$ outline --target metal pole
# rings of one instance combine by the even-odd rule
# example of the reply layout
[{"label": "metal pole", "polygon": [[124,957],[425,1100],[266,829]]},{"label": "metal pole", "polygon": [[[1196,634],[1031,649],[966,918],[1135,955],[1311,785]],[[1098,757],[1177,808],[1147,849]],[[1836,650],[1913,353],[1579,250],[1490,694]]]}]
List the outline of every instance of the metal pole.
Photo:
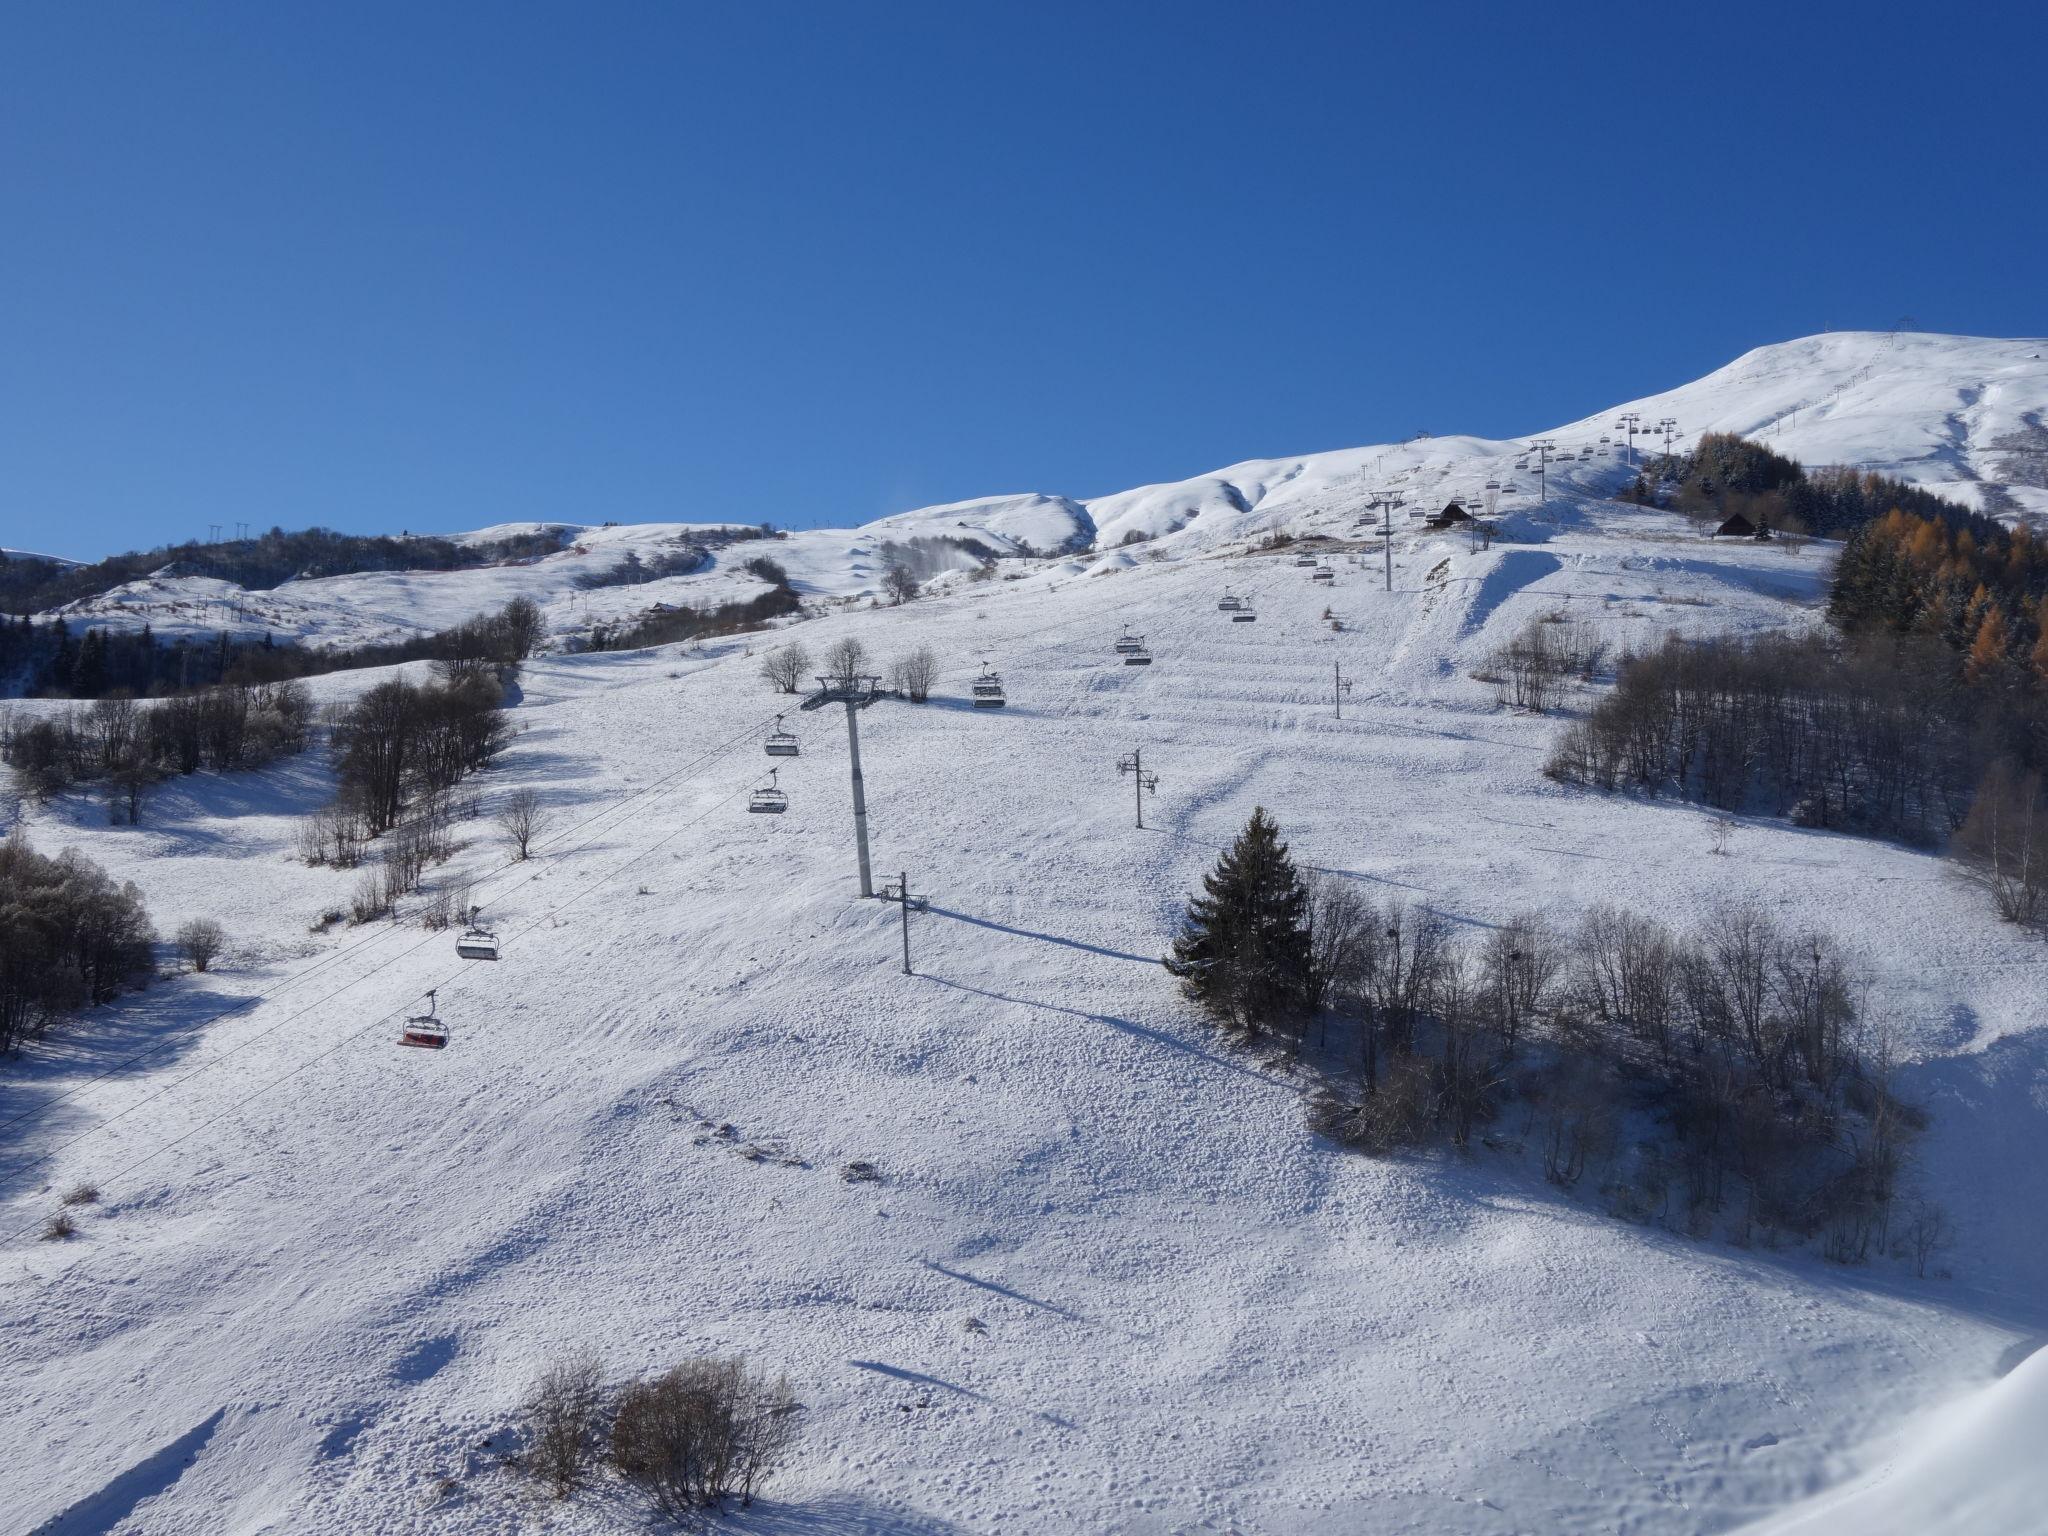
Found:
[{"label": "metal pole", "polygon": [[903,959],[902,964],[903,975],[912,975],[908,920],[910,901],[907,870],[901,873],[900,899]]},{"label": "metal pole", "polygon": [[859,863],[860,893],[861,897],[871,897],[873,893],[867,830],[867,817],[859,749],[856,705],[850,696],[845,702],[850,747],[852,797]]},{"label": "metal pole", "polygon": [[1134,748],[1133,757],[1134,770],[1133,774],[1137,829],[1143,829],[1142,813],[1143,799],[1143,775],[1141,750]]},{"label": "metal pole", "polygon": [[1333,663],[1335,674],[1334,696],[1336,718],[1341,720],[1341,704],[1343,689],[1341,673],[1341,661]]},{"label": "metal pole", "polygon": [[1383,517],[1383,550],[1385,569],[1385,589],[1391,594],[1391,513],[1394,503],[1389,499],[1382,497]]}]

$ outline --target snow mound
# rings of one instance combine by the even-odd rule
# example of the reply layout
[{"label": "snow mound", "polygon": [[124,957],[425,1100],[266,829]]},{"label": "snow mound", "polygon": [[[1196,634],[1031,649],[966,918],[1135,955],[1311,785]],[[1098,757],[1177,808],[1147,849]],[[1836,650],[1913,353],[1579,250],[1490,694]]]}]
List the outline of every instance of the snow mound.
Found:
[{"label": "snow mound", "polygon": [[2042,1347],[1997,1382],[1937,1411],[1902,1435],[1892,1458],[1865,1476],[1745,1531],[1744,1536],[2013,1536],[2048,1532],[2048,1349]]}]

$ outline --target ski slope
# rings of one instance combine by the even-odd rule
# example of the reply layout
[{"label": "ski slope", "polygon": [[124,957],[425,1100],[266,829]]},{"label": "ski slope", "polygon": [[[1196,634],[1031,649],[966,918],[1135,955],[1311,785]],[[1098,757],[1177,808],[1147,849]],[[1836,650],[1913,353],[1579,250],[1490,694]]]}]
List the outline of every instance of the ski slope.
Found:
[{"label": "ski slope", "polygon": [[[1843,331],[1760,348],[1696,382],[1519,441],[1453,436],[1236,464],[1204,475],[1083,500],[1048,493],[996,496],[907,512],[856,528],[799,530],[774,543],[725,546],[706,570],[635,585],[582,591],[580,580],[613,567],[630,551],[647,560],[671,551],[711,521],[597,526],[570,523],[571,547],[538,561],[459,572],[374,573],[304,580],[254,594],[212,578],[162,573],[59,610],[73,626],[153,627],[159,635],[272,635],[321,646],[390,641],[449,627],[524,595],[542,606],[550,630],[560,641],[663,603],[711,606],[761,591],[742,565],[764,552],[788,568],[798,591],[816,604],[869,598],[881,590],[881,542],[934,534],[973,539],[999,552],[1086,553],[1127,565],[1135,544],[1174,557],[1203,555],[1269,532],[1348,534],[1371,517],[1375,492],[1401,499],[1395,517],[1408,522],[1457,499],[1476,512],[1492,504],[1518,538],[1540,537],[1573,519],[1579,498],[1613,494],[1634,477],[1617,421],[1632,410],[1645,424],[1675,418],[1677,450],[1708,430],[1748,434],[1809,465],[1847,465],[1897,476],[2006,519],[2048,516],[2048,341]],[[1537,437],[1551,439],[1560,455],[1543,478],[1518,466]],[[479,540],[542,527],[512,523],[456,536]]]},{"label": "ski slope", "polygon": [[[1562,609],[1623,644],[1818,624],[1830,551],[1701,542],[1676,519],[1570,494],[1614,470],[1596,459],[1530,519],[1531,542],[1487,550],[1404,525],[1386,592],[1376,553],[1342,557],[1334,591],[1190,516],[1174,534],[1032,564],[1023,580],[948,580],[905,609],[833,609],[797,630],[813,650],[853,635],[882,657],[929,642],[948,667],[931,704],[877,703],[860,721],[878,879],[909,873],[915,976],[900,974],[897,910],[856,896],[841,713],[796,711],[754,675],[764,635],[640,653],[544,657],[525,668],[513,714],[523,733],[482,787],[539,789],[557,816],[533,863],[507,866],[484,825],[440,878],[474,877],[505,958],[479,965],[408,921],[308,935],[356,878],[290,860],[291,820],[326,794],[321,765],[169,787],[142,828],[113,828],[83,799],[29,816],[39,847],[77,846],[143,887],[161,926],[216,914],[243,945],[227,968],[156,987],[0,1077],[9,1286],[0,1305],[1,1425],[32,1453],[0,1464],[0,1510],[36,1532],[595,1532],[637,1528],[638,1505],[612,1485],[554,1507],[497,1464],[525,1386],[554,1352],[589,1346],[620,1376],[716,1348],[788,1373],[809,1410],[802,1457],[735,1532],[1715,1532],[1797,1513],[1800,1534],[1864,1531],[1859,1477],[1922,1489],[1920,1532],[1982,1532],[1970,1511],[2040,1509],[2038,1362],[1999,1379],[2047,1325],[2048,1055],[2041,948],[1992,923],[1937,858],[1884,844],[1745,821],[1721,858],[1695,809],[1563,792],[1540,773],[1557,721],[1504,712],[1469,671],[1529,619]],[[1690,928],[1741,895],[1831,926],[1864,957],[1872,1012],[1901,1033],[1904,1092],[1934,1112],[1920,1172],[1960,1230],[1940,1281],[1888,1259],[1861,1271],[1615,1221],[1590,1188],[1563,1196],[1508,1147],[1379,1162],[1340,1153],[1305,1129],[1296,1071],[1217,1040],[1156,965],[1184,896],[1261,803],[1305,861],[1447,913],[1468,934],[1532,908],[1560,919],[1607,900]],[[1271,483],[1236,519],[1350,517],[1343,459]],[[802,734],[784,817],[745,812],[777,711]],[[1483,450],[1437,439],[1381,463],[1436,492]],[[68,1244],[23,1238],[80,1178],[105,1191]],[[454,1040],[441,1054],[392,1044],[430,987]],[[1141,832],[1115,759],[1136,746],[1162,779]],[[1940,1476],[1958,1439],[1980,1455],[1961,1514]],[[1008,708],[972,709],[967,686],[986,660],[1004,677]],[[1123,625],[1147,637],[1155,665],[1123,668],[1110,646]],[[1087,505],[1098,531],[1167,505]],[[1256,603],[1253,625],[1216,612],[1226,586]],[[363,673],[316,681],[332,697],[374,681]],[[1333,667],[1357,683],[1336,720]]]}]

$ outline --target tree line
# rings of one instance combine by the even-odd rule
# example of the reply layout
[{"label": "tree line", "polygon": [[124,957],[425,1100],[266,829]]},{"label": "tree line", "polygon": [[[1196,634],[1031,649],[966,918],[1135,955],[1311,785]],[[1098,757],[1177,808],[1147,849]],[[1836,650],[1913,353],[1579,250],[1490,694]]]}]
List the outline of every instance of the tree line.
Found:
[{"label": "tree line", "polygon": [[449,629],[398,641],[351,647],[316,648],[277,640],[267,632],[260,641],[237,640],[223,630],[210,641],[180,635],[165,642],[147,625],[132,631],[90,626],[77,636],[61,618],[39,625],[25,617],[14,623],[0,617],[0,691],[34,696],[90,699],[113,696],[147,697],[222,685],[253,685],[421,660],[489,660],[509,664],[526,658],[546,635],[539,606],[520,596],[494,614],[477,616]]},{"label": "tree line", "polygon": [[91,564],[77,565],[0,555],[0,613],[26,615],[103,594],[113,588],[169,570],[172,575],[195,574],[231,581],[247,590],[270,590],[292,580],[380,571],[448,571],[531,560],[560,551],[568,528],[549,527],[481,542],[426,536],[351,535],[317,527],[291,532],[277,527],[251,538],[205,543],[193,540],[110,556]]},{"label": "tree line", "polygon": [[17,792],[40,804],[86,785],[99,785],[106,793],[110,819],[139,825],[148,792],[167,778],[207,769],[219,772],[251,770],[305,749],[315,715],[311,696],[302,684],[212,687],[153,702],[113,696],[54,713],[26,717],[0,711],[0,759],[9,767]]},{"label": "tree line", "polygon": [[1670,504],[1702,525],[1739,513],[1760,529],[1842,539],[1898,510],[1914,516],[1939,521],[1982,540],[2002,532],[1998,523],[1909,482],[1840,465],[1810,471],[1762,444],[1732,433],[1703,433],[1689,453],[1664,460],[1641,476],[1625,499],[1648,505],[1657,499],[1650,484],[1667,485]]},{"label": "tree line", "polygon": [[[1533,1144],[1551,1181],[1569,1188],[1592,1176],[1614,1212],[1703,1234],[1724,1218],[1738,1239],[1819,1236],[1829,1257],[1848,1262],[1917,1241],[1944,1219],[1903,1189],[1906,1149],[1925,1119],[1892,1095],[1887,1047],[1861,1016],[1861,983],[1852,959],[1826,931],[1784,925],[1757,905],[1727,906],[1690,933],[1611,906],[1594,907],[1568,926],[1530,912],[1466,938],[1443,914],[1396,900],[1379,904],[1342,876],[1300,872],[1270,815],[1260,808],[1192,898],[1165,964],[1191,1000],[1220,1026],[1243,1038],[1277,1037],[1298,1055],[1313,1045],[1326,1069],[1312,1111],[1319,1129],[1359,1149],[1384,1153],[1439,1138],[1462,1148],[1480,1136]],[[1626,1134],[1632,1120],[1656,1127],[1650,1137]]]}]

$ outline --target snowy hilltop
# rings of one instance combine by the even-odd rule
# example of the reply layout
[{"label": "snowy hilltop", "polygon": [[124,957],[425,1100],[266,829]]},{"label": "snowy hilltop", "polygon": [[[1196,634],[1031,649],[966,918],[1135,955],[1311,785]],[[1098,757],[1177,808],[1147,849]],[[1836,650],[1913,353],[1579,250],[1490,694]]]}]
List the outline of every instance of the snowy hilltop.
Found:
[{"label": "snowy hilltop", "polygon": [[[482,568],[311,576],[252,593],[200,573],[159,573],[69,608],[73,623],[262,628],[328,645],[440,630],[530,598],[545,634],[516,670],[410,663],[331,673],[249,700],[232,733],[194,729],[194,769],[148,782],[71,780],[0,805],[39,856],[91,859],[170,936],[196,919],[220,925],[219,951],[156,949],[154,981],[54,1028],[0,1065],[0,1201],[11,1273],[0,1315],[3,1526],[51,1535],[648,1529],[650,1498],[628,1463],[599,1462],[560,1500],[538,1475],[535,1382],[582,1358],[606,1393],[714,1355],[788,1382],[794,1444],[757,1501],[722,1518],[735,1533],[1242,1533],[1777,1532],[1954,1536],[2039,1530],[2048,1253],[2048,1023],[2042,946],[1933,847],[1761,809],[1584,786],[1547,771],[1562,735],[1616,691],[1616,661],[1681,638],[1799,640],[1826,632],[1834,543],[1716,537],[1679,513],[1622,501],[1640,471],[1618,419],[1751,434],[1792,457],[1878,469],[2011,519],[2048,512],[2031,452],[2048,399],[2043,343],[1847,333],[1762,349],[1693,385],[1524,440],[1445,437],[1257,463],[1093,499],[1023,494],[934,507],[850,529],[727,539],[716,522],[478,529],[481,542],[560,530],[559,548]],[[1501,1097],[1465,1139],[1362,1152],[1333,1132],[1328,1094],[1358,1082],[1341,1014],[1292,1040],[1235,1035],[1202,1016],[1163,968],[1186,907],[1260,807],[1305,871],[1449,953],[1522,963],[1519,935],[1628,919],[1668,1008],[1732,934],[1771,934],[1749,969],[1843,1042],[1780,1041],[1759,1055],[1862,1053],[1816,1142],[1911,1121],[1898,1213],[1851,1254],[1744,1201],[1783,1126],[1760,1094],[1729,1120],[1726,1197],[1690,1196],[1654,1103],[1567,1115],[1701,1046],[1646,1040],[1621,1070]],[[800,601],[760,627],[627,651],[573,643],[658,604],[724,604],[784,584]],[[375,782],[373,712],[407,701],[471,758],[392,772],[384,825],[336,788]],[[109,740],[124,713],[41,698],[4,707],[16,733],[76,718]],[[860,709],[813,693],[830,653],[886,685]],[[865,807],[874,886],[912,901],[861,899],[853,796]],[[1538,700],[1513,695],[1531,648],[1552,659]],[[884,567],[919,561],[915,598],[886,601]],[[1442,514],[1451,501],[1493,514],[1494,539]]]},{"label": "snowy hilltop", "polygon": [[[1536,521],[1627,485],[1643,455],[1684,449],[1706,431],[1746,435],[1811,468],[1842,466],[1894,476],[2005,520],[2048,516],[2048,340],[2005,341],[1906,333],[1841,332],[1760,348],[1697,382],[1510,442],[1456,435],[1237,464],[1200,476],[1083,499],[1045,493],[995,496],[897,514],[852,529],[791,530],[769,552],[806,597],[859,598],[879,592],[887,545],[946,538],[987,554],[1092,554],[1112,560],[1141,540],[1172,556],[1196,554],[1270,532],[1346,534],[1371,517],[1376,492],[1402,497],[1407,518],[1451,501]],[[378,571],[297,579],[259,591],[183,568],[127,582],[54,611],[74,626],[151,627],[157,635],[270,635],[330,647],[384,642],[444,629],[524,595],[543,606],[551,629],[569,636],[657,604],[722,602],[753,587],[743,564],[763,551],[742,544],[719,547],[690,569],[670,572],[676,552],[724,526],[707,520],[630,524],[509,524],[453,536],[483,542],[556,528],[565,542],[560,551],[530,560],[458,571]],[[643,567],[633,581],[603,585],[627,558]],[[1547,463],[1530,445],[1553,444]]]}]

